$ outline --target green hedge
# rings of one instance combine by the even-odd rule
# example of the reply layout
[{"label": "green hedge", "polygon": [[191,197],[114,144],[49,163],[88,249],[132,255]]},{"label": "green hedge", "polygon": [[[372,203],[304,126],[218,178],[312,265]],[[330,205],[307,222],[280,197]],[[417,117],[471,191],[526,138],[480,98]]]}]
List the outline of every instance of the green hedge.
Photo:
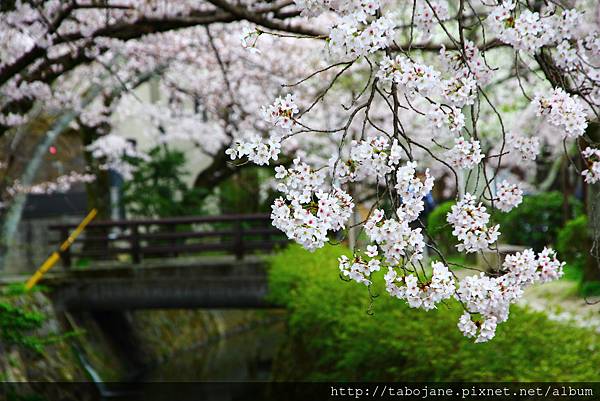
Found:
[{"label": "green hedge", "polygon": [[586,258],[590,251],[590,241],[587,216],[582,215],[574,219],[568,221],[563,228],[560,229],[557,236],[556,247],[557,250],[561,256],[567,263],[579,266],[583,266]]},{"label": "green hedge", "polygon": [[[524,196],[522,204],[508,213],[494,212],[494,219],[501,224],[500,230],[502,234],[500,240],[505,243],[527,246],[539,251],[548,245],[554,245],[559,231],[563,225],[563,208],[564,198],[562,193],[554,191]],[[569,198],[569,218],[578,217],[582,212],[582,204],[574,198]]]},{"label": "green hedge", "polygon": [[[461,335],[456,326],[461,310],[457,302],[450,302],[438,310],[427,312],[408,308],[402,301],[389,297],[379,285],[375,292],[381,295],[375,299],[371,314],[367,313],[370,303],[366,287],[352,282],[345,282],[340,279],[336,260],[345,250],[341,247],[326,247],[312,254],[292,245],[280,254],[273,257],[269,277],[272,300],[286,306],[289,311],[290,342],[282,352],[280,363],[276,370],[277,379],[340,380],[521,381],[591,381],[600,378],[600,360],[598,335],[587,330],[571,327],[548,320],[544,315],[513,307],[509,321],[500,325],[495,339],[486,344],[475,344]],[[375,282],[380,283],[384,280],[381,271]]]}]

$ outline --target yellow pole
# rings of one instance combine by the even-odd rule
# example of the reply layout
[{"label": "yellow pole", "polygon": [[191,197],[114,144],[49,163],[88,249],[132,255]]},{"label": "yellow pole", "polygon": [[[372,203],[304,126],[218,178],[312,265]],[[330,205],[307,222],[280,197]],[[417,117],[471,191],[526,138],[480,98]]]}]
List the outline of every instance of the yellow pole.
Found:
[{"label": "yellow pole", "polygon": [[[24,287],[28,292],[42,277],[48,271],[57,263],[60,258],[60,253],[55,251],[50,256],[38,269],[27,282]],[[66,251],[90,222],[97,216],[97,211],[94,207],[90,212],[82,221],[69,237],[62,243],[59,249],[62,252]]]}]

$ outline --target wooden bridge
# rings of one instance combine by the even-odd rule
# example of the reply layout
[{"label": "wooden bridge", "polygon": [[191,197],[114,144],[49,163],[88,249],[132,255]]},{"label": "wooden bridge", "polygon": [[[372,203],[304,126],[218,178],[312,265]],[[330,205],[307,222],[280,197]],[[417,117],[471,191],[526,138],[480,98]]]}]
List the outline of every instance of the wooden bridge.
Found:
[{"label": "wooden bridge", "polygon": [[[283,234],[272,226],[268,214],[232,215],[92,222],[71,248],[61,254],[63,270],[50,274],[44,279],[43,284],[53,289],[53,296],[58,306],[71,310],[117,310],[159,308],[259,308],[273,306],[264,299],[267,293],[266,256],[274,250],[285,245],[288,241]],[[76,225],[62,224],[49,227],[60,236],[51,240],[55,244],[66,238]]]}]

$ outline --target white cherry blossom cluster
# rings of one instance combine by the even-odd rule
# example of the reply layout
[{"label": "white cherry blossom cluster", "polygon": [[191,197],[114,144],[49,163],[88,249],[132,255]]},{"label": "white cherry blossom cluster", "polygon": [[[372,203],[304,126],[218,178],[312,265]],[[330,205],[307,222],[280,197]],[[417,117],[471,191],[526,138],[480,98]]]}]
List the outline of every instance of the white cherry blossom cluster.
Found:
[{"label": "white cherry blossom cluster", "polygon": [[24,99],[36,99],[49,100],[52,95],[52,89],[48,84],[38,81],[28,82],[22,81],[18,82],[14,80],[10,80],[7,84],[3,86],[0,92],[3,96],[4,100],[18,101]]},{"label": "white cherry blossom cluster", "polygon": [[511,44],[515,48],[534,54],[537,50],[551,42],[553,38],[552,32],[540,17],[539,13],[532,12],[528,9],[523,10],[519,16],[515,19],[515,4],[511,1],[505,1],[494,9],[488,17],[492,29],[503,42]]},{"label": "white cherry blossom cluster", "polygon": [[366,261],[363,257],[356,255],[351,259],[344,255],[343,255],[338,259],[339,263],[339,268],[342,275],[361,284],[368,286],[372,283],[370,278],[372,273],[380,270],[381,266],[380,260],[375,257],[378,256],[377,246],[369,245],[365,253],[370,259]]},{"label": "white cherry blossom cluster", "polygon": [[600,33],[598,32],[590,32],[581,42],[584,47],[588,50],[595,56],[596,56],[600,55]]},{"label": "white cherry blossom cluster", "polygon": [[423,199],[432,189],[434,185],[434,178],[429,173],[429,169],[425,169],[424,182],[416,176],[416,170],[417,166],[416,162],[408,162],[396,171],[396,183],[395,188],[398,194],[401,198],[401,204],[396,213],[400,220],[406,220],[409,222],[416,220],[424,209],[424,204]]},{"label": "white cherry blossom cluster", "polygon": [[523,252],[512,255],[507,255],[502,266],[506,274],[502,275],[498,279],[509,301],[513,302],[522,296],[524,288],[537,282],[544,283],[559,279],[563,274],[563,268],[565,264],[557,259],[555,250],[548,248],[544,248],[542,252],[538,252],[537,256],[533,250],[527,249]]},{"label": "white cherry blossom cluster", "polygon": [[273,104],[262,108],[261,110],[265,121],[282,130],[286,133],[290,131],[294,124],[294,115],[298,114],[299,110],[295,102],[294,95],[288,93],[284,98],[278,97]]},{"label": "white cherry blossom cluster", "polygon": [[496,208],[504,212],[508,212],[519,205],[522,201],[523,197],[523,191],[519,188],[518,184],[511,184],[507,181],[503,180],[498,187],[496,195],[497,195],[497,199],[495,204]]},{"label": "white cherry blossom cluster", "polygon": [[[557,40],[562,39],[573,39],[575,36],[579,28],[582,26],[583,22],[584,12],[578,10],[574,8],[570,8],[568,9],[564,9],[560,15],[556,14],[552,16],[555,28],[557,32]],[[550,11],[553,11],[551,7],[550,6]]]},{"label": "white cherry blossom cluster", "polygon": [[446,0],[433,0],[427,1],[421,0],[416,2],[416,6],[414,12],[414,23],[417,29],[422,33],[424,41],[425,40],[429,39],[432,34],[433,27],[439,23],[439,21],[449,20],[448,5]]},{"label": "white cherry blossom cluster", "polygon": [[574,32],[574,28],[580,25],[582,14],[574,9],[566,10],[560,16],[553,9],[543,10],[547,15],[542,15],[538,12],[534,12],[524,6],[517,15],[516,3],[511,0],[507,0],[495,7],[486,20],[489,24],[493,32],[497,34],[498,38],[505,43],[509,44],[516,49],[524,51],[532,55],[539,51],[542,47],[556,43],[562,39],[570,39]]},{"label": "white cherry blossom cluster", "polygon": [[430,94],[440,86],[440,73],[428,65],[416,63],[402,55],[398,55],[393,59],[385,56],[381,62],[377,75],[382,81],[394,82],[408,95],[412,97],[416,93],[426,96]]},{"label": "white cherry blossom cluster", "polygon": [[337,231],[344,228],[346,222],[350,216],[354,207],[351,196],[335,186],[330,192],[325,192],[320,189],[324,184],[325,174],[321,171],[314,171],[306,164],[295,158],[292,168],[288,169],[278,165],[276,178],[281,181],[277,184],[277,189],[285,194],[285,198],[281,197],[276,199],[272,207],[271,219],[273,220],[273,225],[283,231],[290,239],[294,240],[307,249],[312,251],[323,246],[328,240],[328,231]]},{"label": "white cherry blossom cluster", "polygon": [[342,182],[350,181],[352,182],[374,177],[382,178],[386,175],[392,172],[400,160],[401,148],[395,138],[390,145],[390,141],[385,136],[379,136],[360,141],[352,141],[350,145],[350,158],[344,162],[337,157],[333,155],[329,162],[332,172],[335,167],[335,175]]},{"label": "white cherry blossom cluster", "polygon": [[[495,334],[496,323],[507,320],[508,316],[510,303],[497,278],[487,276],[483,272],[478,275],[469,276],[461,280],[455,297],[462,302],[466,311],[460,319],[458,326],[462,333],[468,337],[472,337],[477,336],[476,342],[484,342],[490,340]],[[473,322],[471,319],[471,313],[480,314],[484,321]],[[489,320],[487,327],[483,325]]]},{"label": "white cherry blossom cluster", "polygon": [[429,65],[415,62],[402,55],[397,55],[394,59],[385,55],[381,62],[377,75],[382,81],[395,83],[402,92],[411,99],[417,94],[426,97],[441,94],[441,100],[451,104],[442,106],[434,103],[428,113],[428,117],[432,124],[439,128],[443,126],[448,126],[451,132],[459,132],[464,126],[464,116],[460,108],[473,103],[477,87],[477,81],[469,74],[463,74],[463,69],[459,70],[458,76],[445,80],[441,78],[441,73]]},{"label": "white cherry blossom cluster", "polygon": [[449,71],[453,71],[455,78],[471,78],[481,85],[484,85],[490,82],[493,72],[487,65],[478,47],[471,41],[465,39],[464,52],[448,51],[443,44],[440,51],[440,56],[443,67]]},{"label": "white cherry blossom cluster", "polygon": [[518,153],[523,160],[535,160],[537,156],[540,152],[540,145],[539,138],[535,136],[529,138],[522,136],[518,136],[510,132],[507,136],[507,144]]},{"label": "white cherry blossom cluster", "polygon": [[422,233],[420,228],[412,229],[409,224],[409,221],[405,219],[393,220],[395,219],[384,219],[384,214],[383,210],[375,209],[372,214],[364,225],[365,231],[371,240],[377,244],[383,252],[384,257],[386,262],[393,265],[397,265],[406,262],[410,262],[414,263],[423,258],[423,252],[425,245]]},{"label": "white cherry blossom cluster", "polygon": [[259,165],[267,165],[272,160],[277,161],[281,150],[281,143],[284,135],[289,134],[295,123],[293,118],[299,111],[292,94],[288,94],[285,98],[278,97],[273,104],[261,109],[263,119],[274,127],[275,131],[271,132],[270,136],[265,139],[255,134],[246,139],[236,139],[233,144],[225,153],[230,156],[231,160],[239,159],[246,157],[251,161]]},{"label": "white cherry blossom cluster", "polygon": [[445,153],[448,160],[449,164],[455,167],[463,169],[472,169],[478,165],[483,160],[484,156],[481,152],[480,142],[474,139],[470,140],[469,141],[462,137],[455,139],[455,146]]},{"label": "white cherry blossom cluster", "polygon": [[460,109],[456,107],[440,107],[436,105],[427,114],[427,118],[432,125],[437,128],[448,127],[449,131],[453,133],[458,133],[465,127],[465,120],[464,115]]},{"label": "white cherry blossom cluster", "polygon": [[104,169],[111,169],[120,173],[126,179],[130,179],[134,171],[134,166],[130,163],[130,159],[134,159],[149,160],[149,156],[145,153],[137,150],[134,144],[121,136],[112,133],[100,137],[85,148],[90,152],[95,159],[102,159],[103,163],[100,167]]},{"label": "white cherry blossom cluster", "polygon": [[28,121],[27,116],[24,116],[20,114],[12,113],[13,112],[5,114],[1,113],[0,114],[0,124],[11,127],[12,126],[17,126],[25,123]]},{"label": "white cherry blossom cluster", "polygon": [[440,262],[432,262],[432,275],[430,280],[424,283],[420,283],[418,277],[412,274],[400,275],[391,265],[385,275],[386,290],[390,295],[399,299],[404,299],[411,308],[421,308],[425,310],[436,309],[436,304],[453,296],[456,290],[455,281],[447,266]]},{"label": "white cherry blossom cluster", "polygon": [[473,104],[477,90],[477,81],[469,76],[464,76],[446,80],[444,80],[442,88],[442,94],[444,98],[458,108]]},{"label": "white cherry blossom cluster", "polygon": [[482,203],[476,204],[476,198],[467,192],[462,199],[452,207],[447,216],[447,221],[453,226],[453,230],[452,234],[457,237],[460,242],[457,246],[457,249],[462,252],[471,253],[486,249],[497,240],[500,234],[499,229],[499,225],[488,227],[490,217]]},{"label": "white cherry blossom cluster", "polygon": [[343,58],[349,56],[354,58],[366,55],[385,48],[391,44],[394,36],[394,29],[395,25],[392,19],[385,17],[381,17],[369,22],[364,13],[355,13],[350,15],[342,17],[341,21],[331,29],[327,42],[330,53],[334,56]]},{"label": "white cherry blossom cluster", "polygon": [[[524,288],[534,283],[537,277],[537,270],[538,266],[535,253],[532,249],[527,249],[522,252],[518,252],[505,257],[502,267],[505,274],[496,279],[500,285],[504,296],[508,302],[518,299],[522,296]],[[507,319],[503,316],[508,314],[508,309],[502,314],[503,320]]]},{"label": "white cherry blossom cluster", "polygon": [[459,319],[458,326],[459,330],[467,337],[476,337],[475,343],[487,342],[492,339],[495,335],[497,324],[497,318],[493,316],[486,317],[483,321],[474,322],[471,316],[468,312],[464,312]]},{"label": "white cherry blossom cluster", "polygon": [[18,194],[44,194],[63,193],[69,191],[75,184],[82,183],[88,183],[92,182],[96,179],[95,175],[89,174],[84,174],[76,172],[71,172],[71,173],[57,177],[55,181],[45,182],[29,186],[22,185],[19,181],[15,181],[11,187],[7,188],[7,193],[12,197]]},{"label": "white cherry blossom cluster", "polygon": [[578,99],[568,94],[561,88],[556,88],[550,96],[543,96],[539,95],[533,100],[533,104],[536,108],[536,114],[539,116],[547,116],[549,122],[553,125],[564,129],[564,138],[575,138],[583,135],[587,127],[586,112],[583,103]]},{"label": "white cherry blossom cluster", "polygon": [[269,138],[265,139],[257,135],[252,135],[249,139],[243,140],[235,140],[233,145],[224,152],[230,156],[231,160],[239,159],[247,156],[249,160],[258,165],[268,165],[271,160],[277,161],[281,150],[281,137],[278,135],[273,135]]},{"label": "white cherry blossom cluster", "polygon": [[600,149],[590,148],[592,147],[586,147],[582,152],[582,156],[585,160],[587,164],[588,168],[582,171],[581,173],[584,177],[585,182],[589,184],[594,184],[600,180]]},{"label": "white cherry blossom cluster", "polygon": [[[466,311],[461,317],[458,324],[459,329],[466,337],[476,337],[476,342],[485,342],[494,337],[497,324],[508,320],[510,305],[518,301],[526,287],[537,282],[545,283],[560,278],[563,274],[562,270],[564,263],[557,260],[555,252],[551,249],[546,248],[537,255],[530,249],[511,255],[507,255],[502,267],[504,274],[498,277],[489,277],[482,272],[478,275],[467,277],[460,282],[459,287],[456,293],[456,298],[464,304]],[[471,314],[479,314],[483,320],[473,321]]]},{"label": "white cherry blossom cluster", "polygon": [[303,162],[298,158],[293,160],[292,167],[288,169],[283,166],[279,166],[275,167],[275,178],[279,181],[277,184],[277,190],[285,194],[287,199],[291,201],[297,199],[302,204],[310,202],[312,194],[317,192],[324,185],[326,174],[324,170],[314,171],[308,163]]},{"label": "white cherry blossom cluster", "polygon": [[557,65],[561,68],[566,71],[572,71],[578,68],[577,62],[579,58],[576,47],[571,45],[568,40],[564,40],[560,42],[556,48],[555,57]]},{"label": "white cherry blossom cluster", "polygon": [[325,12],[333,11],[341,15],[346,15],[356,13],[363,13],[369,15],[374,15],[381,5],[379,0],[294,0],[294,2],[302,11],[303,15],[310,16],[316,16]]},{"label": "white cherry blossom cluster", "polygon": [[566,262],[560,262],[557,258],[556,252],[552,249],[548,248],[544,248],[542,252],[538,254],[536,274],[536,281],[543,283],[559,279],[564,275],[563,268]]},{"label": "white cherry blossom cluster", "polygon": [[254,27],[245,27],[242,31],[240,36],[241,44],[243,48],[259,55],[260,51],[256,45],[259,37],[262,33]]}]

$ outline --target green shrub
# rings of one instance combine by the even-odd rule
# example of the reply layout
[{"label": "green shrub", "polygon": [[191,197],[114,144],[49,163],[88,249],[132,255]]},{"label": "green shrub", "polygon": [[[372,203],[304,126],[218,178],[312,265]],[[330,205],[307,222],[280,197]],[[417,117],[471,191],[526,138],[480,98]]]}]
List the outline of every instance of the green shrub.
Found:
[{"label": "green shrub", "polygon": [[41,313],[23,305],[19,305],[19,298],[26,296],[22,285],[18,284],[0,288],[0,349],[3,346],[17,346],[38,352],[43,350],[44,339],[34,334],[37,330],[41,328],[45,320],[45,316]]},{"label": "green shrub", "polygon": [[451,225],[447,221],[447,214],[451,211],[451,207],[456,203],[453,201],[447,201],[437,206],[429,215],[427,219],[427,232],[435,241],[440,251],[441,251],[445,254],[453,255],[458,253],[455,246],[458,244],[456,237],[452,233],[453,230]]},{"label": "green shrub", "polygon": [[559,231],[556,244],[556,248],[559,253],[560,258],[566,262],[564,279],[575,281],[579,283],[578,292],[584,297],[600,295],[600,282],[585,276],[584,270],[590,256],[590,252],[592,241],[590,237],[587,216],[581,215],[575,219],[568,221],[563,228]]},{"label": "green shrub", "polygon": [[[530,247],[539,252],[547,245],[551,245],[556,243],[558,232],[563,225],[563,194],[557,191],[524,196],[522,204],[508,213],[495,213],[494,219],[501,224],[501,240],[506,243]],[[570,197],[569,204],[569,217],[574,218],[581,214],[582,206],[578,200]]]},{"label": "green shrub", "polygon": [[374,278],[374,293],[381,295],[374,299],[373,314],[367,314],[371,302],[364,285],[341,281],[336,258],[348,251],[343,248],[328,246],[312,254],[293,245],[284,252],[273,257],[269,277],[272,300],[286,306],[289,311],[288,323],[291,340],[281,352],[276,379],[287,380],[430,381],[595,381],[600,375],[600,354],[594,351],[600,345],[598,335],[591,331],[549,321],[543,313],[535,313],[513,306],[510,319],[499,326],[496,337],[488,343],[476,344],[462,336],[456,325],[462,310],[457,302],[449,302],[432,311],[410,309],[404,302],[387,296],[382,285],[384,271]]},{"label": "green shrub", "polygon": [[150,160],[135,159],[130,162],[136,166],[132,179],[126,182],[124,186],[123,202],[128,213],[134,216],[149,217],[169,217],[202,214],[201,202],[210,190],[201,188],[189,188],[184,179],[190,173],[185,169],[186,157],[183,152],[169,149],[165,146],[156,146],[149,151]]},{"label": "green shrub", "polygon": [[588,229],[588,223],[587,216],[582,215],[574,219],[570,220],[558,231],[556,243],[556,248],[560,255],[561,259],[572,265],[583,266],[590,249],[590,245]]}]

